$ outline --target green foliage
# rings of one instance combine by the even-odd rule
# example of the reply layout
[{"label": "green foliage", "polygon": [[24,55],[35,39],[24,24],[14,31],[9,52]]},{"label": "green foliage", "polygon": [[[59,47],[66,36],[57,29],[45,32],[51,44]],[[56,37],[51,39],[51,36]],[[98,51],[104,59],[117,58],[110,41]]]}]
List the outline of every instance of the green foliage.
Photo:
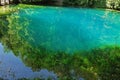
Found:
[{"label": "green foliage", "polygon": [[120,0],[113,0],[115,1],[111,0],[106,0],[106,5],[108,8],[115,9],[120,9]]},{"label": "green foliage", "polygon": [[[7,15],[7,14],[10,14],[12,12],[16,11],[15,7],[13,7],[13,6],[15,6],[14,4],[13,6],[9,6],[8,4],[7,6],[0,6],[0,16]],[[12,8],[11,8],[12,7]]]},{"label": "green foliage", "polygon": [[13,3],[17,4],[20,3],[33,4],[53,4],[57,1],[55,0],[13,0]]},{"label": "green foliage", "polygon": [[52,6],[56,5],[56,2],[58,6],[59,5],[63,4],[65,6],[69,6],[84,7],[92,7],[107,8],[120,10],[120,0],[59,0],[61,1],[57,0],[13,0],[14,3],[20,3],[31,4],[46,5],[54,5]]},{"label": "green foliage", "polygon": [[120,61],[119,63],[120,59],[120,47],[107,47],[103,49],[95,49],[90,52],[88,58],[91,63],[92,61],[93,67],[98,69],[98,75],[100,76],[101,80],[112,80],[110,79],[115,80],[116,80],[120,78],[119,73],[120,75]]},{"label": "green foliage", "polygon": [[119,10],[120,8],[120,0],[63,0],[63,4],[66,6],[72,6],[85,7],[93,7],[106,8],[115,9]]},{"label": "green foliage", "polygon": [[63,3],[64,5],[75,6],[88,7],[92,7],[93,5],[93,0],[64,0]]}]

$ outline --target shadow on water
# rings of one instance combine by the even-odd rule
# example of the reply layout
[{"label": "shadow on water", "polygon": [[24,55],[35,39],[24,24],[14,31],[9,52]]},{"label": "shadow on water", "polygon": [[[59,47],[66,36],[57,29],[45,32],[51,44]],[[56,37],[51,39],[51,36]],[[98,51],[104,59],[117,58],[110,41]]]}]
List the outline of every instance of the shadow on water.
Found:
[{"label": "shadow on water", "polygon": [[[26,8],[24,6],[24,8],[17,11],[11,14],[3,16],[0,16],[0,42],[1,40],[0,47],[0,71],[1,69],[0,77],[4,79],[19,79],[28,78],[26,79],[35,78],[49,78],[53,80],[57,80],[58,78],[62,80],[85,80],[83,79],[92,80],[96,80],[100,79],[105,80],[115,79],[119,79],[120,65],[120,52],[119,43],[119,22],[120,21],[116,22],[116,18],[119,18],[119,14],[110,12],[109,11],[99,10],[84,9],[84,11],[81,9],[74,9],[74,13],[70,13],[72,10],[69,8],[64,8],[66,9],[61,8],[43,7],[35,8],[37,7],[31,8],[32,7]],[[91,13],[91,11],[95,12],[96,13]],[[96,23],[94,22],[96,19]],[[92,16],[94,15],[95,17]],[[82,24],[85,23],[87,24]],[[98,47],[101,46],[103,47]]]}]

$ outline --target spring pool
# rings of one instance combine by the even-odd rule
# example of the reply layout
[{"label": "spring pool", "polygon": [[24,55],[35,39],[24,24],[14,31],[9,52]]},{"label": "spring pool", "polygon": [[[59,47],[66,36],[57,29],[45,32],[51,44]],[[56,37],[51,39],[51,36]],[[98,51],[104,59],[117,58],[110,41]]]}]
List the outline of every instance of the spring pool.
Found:
[{"label": "spring pool", "polygon": [[[50,52],[53,53],[61,52],[68,53],[73,53],[81,51],[88,51],[93,49],[98,48],[109,46],[120,46],[120,13],[115,11],[105,10],[99,9],[77,8],[73,8],[53,7],[37,6],[35,7],[28,7],[20,8],[14,12],[10,14],[6,15],[0,17],[0,40],[1,42],[0,47],[0,58],[2,65],[0,65],[1,69],[0,77],[6,79],[30,78],[38,77],[40,78],[47,75],[47,77],[49,76],[55,79],[56,80],[57,79],[57,75],[52,72],[50,72],[46,70],[45,69],[52,66],[49,70],[54,71],[54,67],[52,62],[51,61],[49,66],[48,64],[49,62],[48,57],[42,65],[39,59],[45,58],[46,54]],[[31,66],[33,70],[44,69],[42,75],[40,70],[40,72],[35,72],[31,70]],[[58,65],[59,61],[54,65]],[[35,74],[39,75],[40,76],[35,76]],[[56,56],[59,58],[62,56]],[[22,67],[20,68],[16,68],[20,66]],[[68,66],[62,66],[64,68]],[[26,66],[30,66],[30,67],[26,67]],[[7,53],[9,54],[4,54]],[[25,64],[22,63],[24,62]],[[46,64],[44,63],[47,62]],[[9,72],[12,71],[14,72]],[[57,74],[60,75],[62,74]]]},{"label": "spring pool", "polygon": [[32,38],[33,40],[33,41],[28,39],[28,37],[26,40],[30,41],[31,44],[36,46],[39,45],[48,49],[55,50],[57,50],[71,52],[82,50],[86,50],[98,47],[112,45],[119,45],[120,43],[120,36],[119,38],[120,32],[120,23],[120,16],[119,12],[112,12],[108,10],[92,9],[86,9],[79,8],[81,9],[73,8],[68,8],[50,7],[43,7],[39,8],[34,8],[22,9],[18,12],[12,14],[11,17],[15,17],[14,18],[9,20],[13,21],[8,25],[13,26],[20,25],[17,27],[23,28],[27,28],[23,31],[21,31],[22,37],[25,37],[25,30],[27,35],[27,36]]}]

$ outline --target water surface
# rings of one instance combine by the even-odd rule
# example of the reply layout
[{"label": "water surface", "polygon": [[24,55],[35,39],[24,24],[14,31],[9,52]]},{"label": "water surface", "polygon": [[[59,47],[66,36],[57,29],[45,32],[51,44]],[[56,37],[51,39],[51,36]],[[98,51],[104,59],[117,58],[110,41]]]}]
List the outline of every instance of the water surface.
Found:
[{"label": "water surface", "polygon": [[27,28],[28,34],[32,37],[34,41],[32,42],[33,41],[29,42],[36,46],[39,45],[40,45],[48,49],[56,50],[60,50],[64,51],[73,52],[77,50],[86,50],[107,45],[119,45],[120,43],[120,39],[119,35],[120,35],[119,31],[120,27],[119,28],[120,19],[119,21],[120,16],[119,12],[111,12],[107,10],[92,9],[88,9],[68,8],[48,7],[43,7],[41,8],[35,8],[23,9],[18,12],[11,15],[11,16],[15,16],[17,17],[17,21],[14,22],[17,22],[19,24],[23,24],[22,27],[26,26]]},{"label": "water surface", "polygon": [[[73,53],[79,51],[90,50],[96,48],[107,46],[120,46],[120,13],[118,12],[114,12],[107,10],[80,8],[71,8],[47,7],[42,6],[38,7],[22,8],[15,12],[8,15],[2,16],[0,18],[0,42],[1,40],[0,47],[0,77],[5,79],[9,79],[28,78],[41,78],[41,74],[43,76],[52,76],[52,79],[57,79],[57,75],[50,69],[52,71],[46,70],[46,66],[48,65],[40,65],[44,67],[41,67],[40,67],[39,63],[43,63],[38,60],[42,57],[41,53],[46,53],[50,51],[57,52],[57,51],[69,53]],[[36,70],[36,67],[38,71],[34,72],[32,69]],[[40,71],[41,68],[43,69],[43,72]],[[29,65],[31,67],[26,67]],[[35,60],[36,62],[33,61]]]}]

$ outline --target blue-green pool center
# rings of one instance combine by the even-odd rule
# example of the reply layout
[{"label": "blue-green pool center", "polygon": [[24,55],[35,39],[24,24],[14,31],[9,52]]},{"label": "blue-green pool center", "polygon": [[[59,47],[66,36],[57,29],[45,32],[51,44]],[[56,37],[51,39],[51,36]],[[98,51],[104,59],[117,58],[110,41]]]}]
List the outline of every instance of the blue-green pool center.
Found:
[{"label": "blue-green pool center", "polygon": [[[23,9],[16,13],[13,13],[12,16],[16,16],[20,17],[16,20],[20,23],[17,24],[24,24],[20,26],[22,27],[27,26],[23,23],[28,22],[27,27],[27,31],[30,32],[31,30],[31,33],[29,33],[34,40],[34,42],[29,42],[32,43],[34,45],[40,45],[48,49],[64,51],[71,52],[82,50],[87,50],[92,49],[98,47],[114,45],[120,46],[120,21],[120,16],[119,12],[113,12],[108,10],[96,9],[78,8],[72,8],[46,7],[43,7],[39,8],[35,8]],[[25,34],[21,35],[24,36],[24,35]]]}]

